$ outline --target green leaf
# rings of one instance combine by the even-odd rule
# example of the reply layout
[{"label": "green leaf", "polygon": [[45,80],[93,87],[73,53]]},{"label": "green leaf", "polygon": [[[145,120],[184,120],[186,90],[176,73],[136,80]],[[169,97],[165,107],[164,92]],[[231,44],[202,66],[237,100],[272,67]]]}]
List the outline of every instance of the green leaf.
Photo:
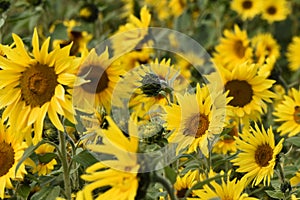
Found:
[{"label": "green leaf", "polygon": [[175,170],[172,168],[168,166],[164,168],[165,173],[167,178],[169,179],[172,184],[174,184],[176,181],[177,174]]},{"label": "green leaf", "polygon": [[57,155],[54,153],[46,153],[42,155],[38,155],[38,160],[42,163],[47,163],[53,160]]},{"label": "green leaf", "polygon": [[43,141],[40,141],[37,145],[33,146],[29,146],[25,151],[22,157],[18,163],[16,167],[15,172],[16,173],[21,165],[29,156],[33,154],[36,149],[41,145],[45,143],[45,141],[41,140]]},{"label": "green leaf", "polygon": [[85,150],[81,152],[73,157],[73,160],[85,167],[91,166],[93,164],[99,161],[87,150]]},{"label": "green leaf", "polygon": [[18,196],[22,199],[26,200],[28,197],[30,193],[31,188],[30,187],[30,186],[22,184],[23,185],[21,185],[17,188],[17,192],[16,190]]},{"label": "green leaf", "polygon": [[300,147],[300,137],[298,136],[294,137],[291,137],[286,139],[286,142],[288,142],[298,147]]},{"label": "green leaf", "polygon": [[47,197],[47,200],[54,200],[59,196],[61,188],[58,186],[56,186],[53,188],[52,189],[49,193]]},{"label": "green leaf", "polygon": [[42,187],[42,189],[32,195],[31,200],[35,200],[48,199],[48,197],[47,199],[49,192],[50,194],[51,188],[52,187]]},{"label": "green leaf", "polygon": [[267,190],[265,191],[268,195],[269,196],[276,199],[284,199],[284,195],[281,191],[277,191]]}]

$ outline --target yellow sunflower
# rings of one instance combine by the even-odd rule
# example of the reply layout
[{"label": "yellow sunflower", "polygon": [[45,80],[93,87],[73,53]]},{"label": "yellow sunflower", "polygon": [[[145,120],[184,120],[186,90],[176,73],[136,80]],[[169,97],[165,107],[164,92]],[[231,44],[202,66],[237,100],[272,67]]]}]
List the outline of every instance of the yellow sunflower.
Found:
[{"label": "yellow sunflower", "polygon": [[[198,197],[191,198],[187,198],[187,200],[205,200],[220,199],[245,200],[257,200],[259,199],[253,197],[249,197],[247,193],[243,193],[244,190],[246,185],[246,179],[244,178],[240,179],[242,180],[237,180],[237,178],[230,180],[230,172],[229,172],[226,177],[221,179],[221,184],[220,184],[215,181],[214,180],[209,183],[211,184],[204,184],[203,189],[193,190],[193,193]],[[221,172],[222,176],[223,172]]]},{"label": "yellow sunflower", "polygon": [[272,114],[277,117],[274,121],[282,123],[278,128],[277,131],[280,132],[280,136],[287,135],[289,136],[287,137],[291,137],[296,135],[300,133],[300,91],[295,89],[296,88],[292,88],[289,93],[288,95],[285,95],[283,100],[275,107],[275,112]]},{"label": "yellow sunflower", "polygon": [[[29,166],[33,167],[33,168],[32,172],[35,173],[37,172],[39,176],[46,175],[50,173],[54,168],[54,167],[57,163],[58,162],[54,159],[49,160],[51,161],[43,162],[39,162],[38,164],[34,163],[34,161],[30,159],[28,159],[27,162]],[[42,156],[48,153],[53,153],[55,148],[55,147],[51,145],[46,143],[39,146],[35,151],[35,152],[38,156]]]},{"label": "yellow sunflower", "polygon": [[176,190],[176,195],[178,198],[182,198],[185,197],[186,192],[194,186],[199,180],[199,171],[197,170],[192,171],[190,170],[183,176],[177,175],[176,181],[174,185],[174,189]]},{"label": "yellow sunflower", "polygon": [[184,11],[185,7],[186,9],[187,4],[186,0],[171,0],[168,5],[168,8],[170,8],[171,13],[176,17],[180,16]]},{"label": "yellow sunflower", "polygon": [[183,96],[177,94],[179,105],[173,104],[164,107],[166,113],[164,116],[166,123],[166,128],[172,132],[168,139],[169,143],[177,143],[177,153],[181,150],[189,145],[188,149],[188,153],[200,150],[206,156],[208,156],[209,149],[208,148],[208,143],[213,139],[215,135],[221,133],[224,126],[224,121],[226,97],[221,91],[209,89],[210,86],[203,86],[201,89],[199,83],[196,88],[196,94],[186,94]]},{"label": "yellow sunflower", "polygon": [[243,20],[252,19],[261,12],[261,8],[263,1],[259,0],[234,0],[232,1],[231,2],[231,9],[235,11],[240,15]]},{"label": "yellow sunflower", "polygon": [[237,138],[236,142],[239,150],[242,150],[235,159],[231,160],[234,166],[238,166],[237,172],[246,173],[244,176],[248,179],[249,182],[253,180],[252,185],[257,185],[263,181],[264,185],[270,185],[270,180],[274,173],[274,169],[276,162],[276,157],[280,152],[283,146],[283,137],[276,146],[273,132],[271,127],[266,131],[262,126],[261,131],[256,123],[254,127],[250,127],[250,130],[244,130],[242,134],[240,134],[240,138]]},{"label": "yellow sunflower", "polygon": [[277,42],[274,38],[270,33],[265,33],[263,34],[259,34],[257,35],[253,38],[251,40],[252,45],[255,49],[255,55],[257,60],[256,62],[260,64],[263,64],[267,57],[274,57],[275,60],[279,58],[280,54],[280,47]]},{"label": "yellow sunflower", "polygon": [[299,185],[300,181],[300,171],[296,172],[296,173],[290,180],[291,186],[294,186],[292,187]]},{"label": "yellow sunflower", "polygon": [[59,116],[64,116],[75,124],[74,113],[70,94],[66,92],[66,88],[72,88],[76,77],[75,73],[79,63],[77,59],[69,56],[71,44],[61,49],[56,49],[48,53],[50,38],[45,41],[40,50],[39,45],[39,37],[35,28],[32,40],[32,44],[33,48],[32,53],[28,53],[20,37],[14,34],[13,35],[15,46],[14,48],[2,47],[7,58],[0,57],[0,65],[2,69],[0,72],[1,79],[0,84],[0,104],[1,108],[6,107],[2,117],[9,120],[9,124],[16,129],[21,129],[27,126],[34,126],[34,133],[33,143],[35,144],[42,139],[43,122],[47,113],[49,118],[56,128],[61,131],[65,130]]},{"label": "yellow sunflower", "polygon": [[[241,119],[243,124],[247,124],[249,121],[247,120],[255,120],[259,119],[261,114],[267,110],[267,106],[266,102],[272,102],[271,99],[276,97],[274,93],[269,90],[272,86],[275,81],[267,79],[265,76],[261,76],[257,74],[258,69],[258,65],[252,64],[246,62],[237,66],[231,71],[221,67],[218,67],[221,75],[223,79],[224,86],[226,91],[229,91],[229,96],[234,98],[229,102],[229,109],[231,112],[227,113],[234,118]],[[216,78],[212,75],[206,77],[212,82]]]},{"label": "yellow sunflower", "polygon": [[293,37],[292,41],[288,46],[288,50],[286,55],[289,62],[289,66],[290,70],[295,71],[297,71],[300,67],[300,60],[299,56],[300,48],[300,37],[295,37],[297,36]]},{"label": "yellow sunflower", "polygon": [[[109,199],[130,200],[134,200],[137,193],[138,185],[138,179],[137,174],[140,166],[137,163],[137,158],[136,153],[138,149],[137,127],[133,121],[129,121],[129,126],[128,131],[129,137],[126,137],[109,116],[107,119],[109,125],[108,129],[100,129],[96,130],[99,135],[103,137],[103,144],[92,144],[87,146],[87,148],[95,152],[113,155],[116,159],[100,161],[87,168],[85,174],[81,176],[82,179],[88,182],[82,190],[82,194],[85,198],[83,199],[93,199],[93,192],[94,190],[95,199]],[[94,189],[105,187],[104,186],[110,187],[100,193],[95,193]]]},{"label": "yellow sunflower", "polygon": [[11,180],[23,180],[24,174],[28,173],[26,172],[24,163],[21,164],[17,172],[15,174],[16,167],[19,161],[20,161],[27,146],[23,141],[23,137],[20,136],[19,133],[14,131],[10,128],[6,128],[2,121],[0,127],[0,167],[1,165],[0,172],[0,199],[4,199],[5,195],[5,188],[12,189],[13,187]]},{"label": "yellow sunflower", "polygon": [[146,38],[148,34],[148,28],[150,24],[151,19],[151,15],[148,10],[146,6],[145,6],[141,9],[140,14],[140,19],[139,19],[133,15],[129,15],[129,22],[124,25],[120,26],[115,36],[111,38],[112,46],[114,51],[114,55],[119,56],[131,51],[132,50],[136,48],[140,48],[140,46],[138,46],[148,42]]},{"label": "yellow sunflower", "polygon": [[120,80],[120,76],[125,72],[118,63],[116,63],[111,65],[109,57],[108,48],[101,54],[99,56],[93,48],[84,59],[83,57],[83,61],[78,72],[78,76],[86,81],[79,86],[74,88],[73,97],[76,108],[80,109],[86,112],[93,112],[96,107],[104,107],[107,113],[110,113],[111,103],[111,99],[112,93],[116,84]]},{"label": "yellow sunflower", "polygon": [[246,61],[252,61],[252,52],[253,50],[250,45],[250,41],[248,38],[246,30],[242,31],[238,26],[239,25],[235,25],[234,28],[234,32],[231,31],[226,29],[224,32],[224,37],[221,38],[220,43],[215,47],[216,53],[213,54],[213,60],[217,65],[219,64],[231,70],[237,65],[242,63]]},{"label": "yellow sunflower", "polygon": [[268,21],[268,23],[272,23],[276,21],[281,21],[285,20],[290,13],[291,12],[288,4],[286,0],[266,0],[263,2],[262,13],[262,18]]}]

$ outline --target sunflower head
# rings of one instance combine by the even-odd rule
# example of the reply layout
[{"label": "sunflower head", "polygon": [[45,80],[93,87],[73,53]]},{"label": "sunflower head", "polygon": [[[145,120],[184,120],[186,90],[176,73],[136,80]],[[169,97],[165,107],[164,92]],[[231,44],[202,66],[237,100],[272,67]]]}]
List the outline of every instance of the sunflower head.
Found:
[{"label": "sunflower head", "polygon": [[86,4],[84,5],[80,8],[79,15],[81,19],[87,22],[95,22],[98,18],[99,11],[96,5],[94,4]]},{"label": "sunflower head", "polygon": [[280,21],[285,20],[288,15],[289,15],[291,11],[287,1],[285,0],[265,0],[263,4],[262,14],[262,18],[268,21],[268,23],[272,23],[276,21]]}]

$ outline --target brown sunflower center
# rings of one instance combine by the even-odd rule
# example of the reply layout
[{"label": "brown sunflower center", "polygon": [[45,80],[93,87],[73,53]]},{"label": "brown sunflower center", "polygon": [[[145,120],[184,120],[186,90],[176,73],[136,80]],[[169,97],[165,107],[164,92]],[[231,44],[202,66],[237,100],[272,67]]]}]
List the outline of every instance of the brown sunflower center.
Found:
[{"label": "brown sunflower center", "polygon": [[236,107],[242,107],[251,102],[253,94],[253,91],[251,86],[247,81],[241,80],[230,80],[232,81],[228,81],[225,86],[225,90],[229,90],[229,96],[233,97],[233,99],[228,104]]},{"label": "brown sunflower center", "polygon": [[20,79],[20,85],[21,89],[22,97],[26,104],[31,106],[32,107],[41,106],[45,103],[51,100],[51,99],[55,92],[55,89],[58,83],[57,80],[58,77],[55,72],[54,67],[50,67],[47,65],[43,65],[39,63],[35,63],[37,64],[31,66],[24,71]]},{"label": "brown sunflower center", "polygon": [[186,188],[182,188],[182,189],[176,192],[176,196],[179,198],[184,198],[186,193],[188,189]]},{"label": "brown sunflower center", "polygon": [[[90,66],[83,68],[82,72],[79,75],[85,76],[85,79],[90,81],[91,82],[82,85],[82,88],[87,92],[92,94],[95,93],[99,94],[107,88],[108,88],[109,83],[109,79],[106,71],[100,66]],[[100,81],[99,79],[100,76]]]},{"label": "brown sunflower center", "polygon": [[267,8],[267,13],[271,15],[272,15],[276,14],[277,10],[276,7],[272,6],[271,6]]},{"label": "brown sunflower center", "polygon": [[242,6],[244,9],[248,9],[252,8],[253,4],[253,2],[249,0],[245,0],[247,1],[243,1]]},{"label": "brown sunflower center", "polygon": [[234,137],[236,136],[237,137],[238,135],[238,131],[237,126],[235,126],[229,131],[231,132],[229,132],[227,137],[224,137],[224,138],[223,142],[228,143],[234,142],[235,141]]},{"label": "brown sunflower center", "polygon": [[198,138],[205,134],[206,130],[208,130],[209,126],[209,120],[207,116],[202,114],[199,115],[201,116],[197,115],[190,117],[190,119],[186,121],[185,125],[186,129],[184,131],[184,135],[196,136],[194,137],[197,138]]},{"label": "brown sunflower center", "polygon": [[0,145],[0,177],[1,177],[6,174],[7,174],[10,169],[13,166],[14,162],[14,157],[15,153],[13,147],[12,149],[11,145],[5,142],[1,142]]},{"label": "brown sunflower center", "polygon": [[237,40],[237,42],[236,40],[233,47],[236,54],[239,58],[243,58],[245,54],[246,48],[244,46],[242,41],[241,40]]},{"label": "brown sunflower center", "polygon": [[296,123],[300,124],[300,106],[295,106],[294,119]]},{"label": "brown sunflower center", "polygon": [[257,164],[261,167],[264,167],[268,166],[270,160],[272,159],[273,155],[273,149],[267,144],[262,144],[264,145],[259,145],[256,150],[255,153],[255,160]]}]

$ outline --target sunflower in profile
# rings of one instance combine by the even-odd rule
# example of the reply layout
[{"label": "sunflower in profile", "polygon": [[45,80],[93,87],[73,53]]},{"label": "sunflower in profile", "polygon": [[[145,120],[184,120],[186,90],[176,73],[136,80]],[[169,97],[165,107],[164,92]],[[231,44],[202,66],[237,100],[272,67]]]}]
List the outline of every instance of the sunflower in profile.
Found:
[{"label": "sunflower in profile", "polygon": [[177,176],[176,181],[174,185],[174,189],[176,190],[176,196],[179,198],[184,198],[186,194],[186,192],[194,186],[199,180],[199,171],[197,170],[191,171],[191,170],[182,176],[178,175]]},{"label": "sunflower in profile", "polygon": [[235,11],[240,15],[243,20],[252,19],[261,12],[261,7],[263,2],[260,0],[234,0],[232,1],[231,2],[231,9]]},{"label": "sunflower in profile", "polygon": [[293,37],[292,41],[288,46],[288,50],[286,55],[289,62],[289,69],[293,71],[297,71],[300,67],[300,59],[298,55],[299,55],[300,49],[300,37],[295,37],[297,36]]},{"label": "sunflower in profile", "polygon": [[219,64],[231,70],[237,65],[242,63],[246,61],[252,61],[252,58],[253,50],[250,45],[250,41],[248,38],[246,30],[242,31],[238,26],[239,25],[235,25],[234,28],[234,32],[231,31],[227,29],[224,32],[224,37],[221,38],[220,43],[215,47],[216,53],[213,54],[213,60],[217,65]]},{"label": "sunflower in profile", "polygon": [[252,38],[251,41],[252,46],[256,49],[255,50],[256,63],[261,64],[263,64],[267,58],[272,58],[273,56],[276,61],[279,58],[280,54],[280,47],[277,42],[274,38],[270,33],[265,33],[263,34],[259,34]]},{"label": "sunflower in profile", "polygon": [[268,21],[268,23],[272,23],[276,21],[281,21],[285,20],[290,13],[291,12],[288,4],[286,0],[266,0],[263,2],[262,13],[262,18]]},{"label": "sunflower in profile", "polygon": [[177,149],[177,153],[188,146],[188,153],[194,152],[199,150],[206,156],[208,156],[209,148],[208,149],[209,142],[213,139],[215,135],[221,133],[224,125],[225,106],[227,102],[225,94],[221,91],[215,90],[210,88],[207,85],[202,87],[198,84],[196,88],[196,94],[186,94],[183,96],[177,95],[179,105],[173,104],[164,107],[166,113],[164,116],[166,123],[166,128],[172,132],[168,139],[169,142],[178,144]]},{"label": "sunflower in profile", "polygon": [[[237,178],[230,180],[230,172],[226,175],[227,179],[223,178],[221,180],[221,184],[217,182],[214,180],[209,183],[211,184],[204,184],[203,189],[193,190],[193,193],[197,196],[193,198],[187,198],[187,200],[205,200],[220,199],[225,200],[229,199],[236,200],[257,200],[259,199],[253,197],[249,197],[247,193],[243,193],[244,190],[246,185],[246,179],[244,178],[240,179],[242,180],[237,180]],[[223,172],[221,172],[222,176]],[[203,181],[206,179],[202,180]]]},{"label": "sunflower in profile", "polygon": [[[243,124],[249,123],[249,120],[258,120],[261,114],[267,110],[267,106],[266,102],[272,102],[270,99],[276,97],[274,93],[269,90],[272,86],[275,81],[267,79],[265,76],[261,76],[257,74],[258,70],[258,65],[252,64],[246,62],[242,64],[237,66],[231,71],[228,70],[219,66],[220,73],[223,78],[224,87],[226,91],[229,91],[229,97],[233,98],[229,103],[229,108],[230,112],[228,114],[239,121],[240,118]],[[215,78],[212,73],[212,76],[208,76],[209,81],[212,82],[216,79]]]},{"label": "sunflower in profile", "polygon": [[11,180],[23,180],[24,175],[27,173],[25,169],[24,163],[21,164],[17,172],[15,174],[17,164],[20,161],[27,146],[23,141],[23,137],[17,132],[13,131],[10,127],[8,129],[1,121],[0,128],[0,167],[1,165],[0,172],[0,199],[4,199],[5,195],[5,188],[12,189],[13,187]]},{"label": "sunflower in profile", "polygon": [[3,46],[3,50],[7,58],[0,57],[0,65],[2,69],[0,72],[1,79],[0,84],[0,104],[1,108],[7,107],[3,113],[3,118],[8,120],[9,124],[19,130],[25,127],[34,125],[34,134],[33,143],[36,144],[42,137],[43,122],[45,118],[46,114],[57,129],[63,131],[64,128],[58,116],[63,116],[75,124],[74,111],[72,107],[71,95],[65,89],[73,87],[76,77],[75,73],[77,69],[79,62],[76,58],[69,56],[71,44],[61,49],[56,49],[48,53],[50,38],[45,41],[40,50],[39,45],[39,37],[35,28],[32,40],[32,44],[33,48],[32,53],[27,52],[20,37],[14,34],[13,35],[15,45],[14,49]]},{"label": "sunflower in profile", "polygon": [[[130,200],[134,200],[136,195],[139,184],[137,174],[140,167],[137,162],[138,142],[138,138],[136,137],[138,133],[137,127],[133,121],[129,121],[128,133],[129,137],[126,137],[110,117],[106,117],[109,125],[108,129],[97,129],[96,133],[103,137],[102,144],[93,144],[87,145],[87,148],[94,152],[99,153],[109,154],[114,156],[115,158],[97,162],[86,169],[86,173],[80,177],[87,182],[87,183],[82,190],[82,194],[85,198],[83,199],[93,199],[93,193],[95,199],[111,199]],[[97,194],[95,190],[98,190]]]},{"label": "sunflower in profile", "polygon": [[284,98],[275,108],[275,112],[272,114],[277,117],[274,121],[282,123],[278,128],[277,131],[280,132],[280,136],[287,135],[289,136],[287,137],[291,137],[296,135],[300,133],[300,91],[295,89],[296,88],[292,88],[289,92],[289,94],[284,96]]},{"label": "sunflower in profile", "polygon": [[129,15],[129,21],[124,25],[120,26],[114,37],[111,38],[112,46],[114,51],[114,55],[118,57],[123,54],[131,51],[132,50],[141,48],[141,44],[142,45],[149,42],[148,39],[148,28],[150,24],[151,19],[151,15],[148,10],[146,6],[145,6],[141,9],[140,14],[140,19],[139,19],[133,15]]},{"label": "sunflower in profile", "polygon": [[271,127],[266,131],[262,126],[261,130],[255,122],[254,127],[250,127],[250,130],[244,130],[240,137],[236,140],[238,148],[241,152],[231,161],[234,166],[238,166],[237,172],[246,173],[244,177],[248,178],[248,182],[253,181],[251,185],[257,185],[263,181],[264,185],[270,185],[270,180],[274,173],[274,169],[276,162],[276,157],[280,152],[283,146],[283,137],[275,147],[275,141],[273,132]]},{"label": "sunflower in profile", "polygon": [[85,82],[74,88],[73,96],[75,107],[88,113],[93,112],[96,107],[103,107],[107,113],[110,113],[111,103],[111,99],[112,93],[116,84],[120,80],[120,76],[125,72],[118,63],[116,63],[111,65],[109,57],[108,48],[104,52],[99,55],[97,54],[95,49],[91,50],[86,57],[84,57],[79,69],[78,73],[78,77],[82,77],[85,81]]}]

